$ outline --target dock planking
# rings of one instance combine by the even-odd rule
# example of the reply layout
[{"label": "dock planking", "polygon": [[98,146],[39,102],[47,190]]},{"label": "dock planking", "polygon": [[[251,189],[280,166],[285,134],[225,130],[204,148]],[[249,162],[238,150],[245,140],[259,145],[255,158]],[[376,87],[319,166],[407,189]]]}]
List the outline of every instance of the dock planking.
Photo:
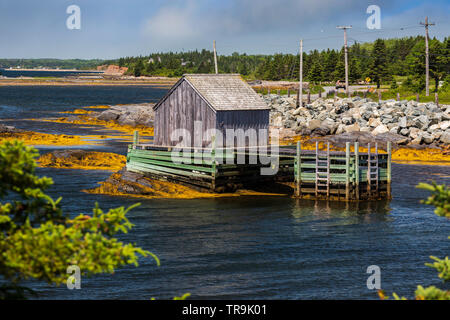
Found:
[{"label": "dock planking", "polygon": [[377,144],[367,145],[367,152],[361,152],[358,142],[353,143],[353,152],[351,152],[350,143],[346,143],[346,151],[331,151],[328,143],[326,150],[320,150],[317,142],[315,150],[302,150],[300,142],[292,146],[278,146],[268,145],[266,155],[276,162],[279,170],[273,175],[261,175],[261,169],[270,166],[267,162],[263,163],[260,159],[261,153],[260,147],[224,148],[216,148],[213,143],[211,148],[203,147],[183,147],[179,150],[173,146],[165,146],[139,143],[139,136],[135,134],[132,145],[128,147],[127,162],[127,170],[142,173],[152,178],[184,184],[200,190],[212,192],[232,192],[238,189],[254,185],[283,183],[289,185],[293,190],[293,196],[302,199],[321,199],[343,201],[352,201],[386,199],[391,199],[391,145],[388,141],[386,152],[379,152]]}]

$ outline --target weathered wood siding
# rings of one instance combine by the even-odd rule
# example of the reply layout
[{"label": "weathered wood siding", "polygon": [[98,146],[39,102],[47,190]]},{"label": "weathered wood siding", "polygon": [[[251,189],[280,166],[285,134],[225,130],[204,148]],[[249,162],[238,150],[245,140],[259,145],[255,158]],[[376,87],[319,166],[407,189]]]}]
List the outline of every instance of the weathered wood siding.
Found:
[{"label": "weathered wood siding", "polygon": [[[175,146],[175,145],[188,146],[192,146],[205,147],[211,143],[211,137],[214,133],[206,129],[216,128],[216,118],[215,113],[201,97],[186,81],[182,81],[162,103],[155,111],[155,124],[154,145]],[[183,137],[181,144],[179,144],[181,139],[172,141],[171,136],[173,132],[178,129],[185,129],[190,133],[195,133],[188,137]],[[195,121],[201,121],[201,126],[196,127],[194,132]],[[197,141],[194,140],[197,136]]]},{"label": "weathered wood siding", "polygon": [[[269,120],[269,110],[237,110],[217,111],[213,110],[210,106],[191,86],[186,80],[182,80],[171,92],[155,111],[155,123],[154,145],[173,146],[177,145],[184,146],[207,147],[210,145],[212,136],[216,134],[215,130],[217,129],[223,133],[223,140],[217,139],[217,146],[220,146],[221,142],[226,143],[226,129],[232,129],[236,130],[241,129],[248,133],[248,129],[255,129],[258,136],[261,130],[265,130],[265,134],[260,137],[267,143]],[[172,133],[178,129],[186,129],[191,136],[190,138],[185,136],[180,144],[180,139],[175,132],[175,141],[171,141]],[[260,138],[258,137],[259,144],[261,144]]]},{"label": "weathered wood siding", "polygon": [[[224,144],[227,140],[226,133],[226,129],[233,129],[236,134],[236,130],[242,129],[245,133],[249,133],[249,130],[253,129],[256,131],[257,141],[252,145],[264,145],[268,143],[269,115],[269,110],[234,110],[230,111],[218,111],[216,120],[217,128],[223,133]],[[246,145],[248,145],[248,138],[246,138]],[[235,146],[237,145],[237,141],[235,138]]]}]

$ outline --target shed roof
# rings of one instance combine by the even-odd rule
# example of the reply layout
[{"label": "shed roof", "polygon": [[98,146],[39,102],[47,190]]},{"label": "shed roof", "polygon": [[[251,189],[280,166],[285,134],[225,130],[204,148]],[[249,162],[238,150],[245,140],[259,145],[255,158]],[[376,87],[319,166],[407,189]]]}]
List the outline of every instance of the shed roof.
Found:
[{"label": "shed roof", "polygon": [[219,111],[232,110],[265,110],[270,108],[258,94],[243,80],[239,74],[185,74],[181,80],[175,85],[161,101],[157,103],[154,108],[156,109],[159,105],[173,90],[176,86],[184,80],[186,80],[201,97],[214,109]]}]

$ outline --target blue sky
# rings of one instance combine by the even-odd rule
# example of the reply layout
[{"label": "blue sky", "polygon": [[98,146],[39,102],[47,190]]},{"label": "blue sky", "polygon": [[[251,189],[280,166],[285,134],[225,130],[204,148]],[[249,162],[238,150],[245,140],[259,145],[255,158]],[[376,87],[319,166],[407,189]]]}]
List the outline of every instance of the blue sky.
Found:
[{"label": "blue sky", "polygon": [[[212,40],[216,40],[219,54],[230,54],[235,51],[239,52],[268,54],[277,52],[298,53],[298,39],[304,38],[304,50],[338,48],[343,44],[343,32],[336,29],[336,25],[353,25],[348,34],[350,43],[372,41],[378,38],[400,37],[425,33],[418,23],[427,16],[437,25],[430,28],[430,36],[441,38],[450,35],[450,1],[391,0],[387,1],[369,0],[226,0],[130,0],[126,1],[112,0],[2,0],[0,4],[0,58],[115,58],[123,56],[144,55],[153,52],[212,48]],[[67,13],[66,8],[73,3],[81,8],[81,30],[70,30],[66,28]],[[369,5],[378,5],[381,10],[381,30],[369,30],[366,26],[367,15],[366,10]]]}]

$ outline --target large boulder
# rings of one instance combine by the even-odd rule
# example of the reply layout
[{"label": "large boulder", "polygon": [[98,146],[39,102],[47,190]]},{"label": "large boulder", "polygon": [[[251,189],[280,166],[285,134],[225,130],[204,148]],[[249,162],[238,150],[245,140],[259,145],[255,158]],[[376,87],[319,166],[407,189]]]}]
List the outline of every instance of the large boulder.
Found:
[{"label": "large boulder", "polygon": [[444,132],[440,137],[440,142],[446,144],[450,144],[450,130],[448,130]]},{"label": "large boulder", "polygon": [[358,123],[356,123],[352,125],[348,125],[344,127],[344,131],[347,133],[355,132],[359,132],[360,131],[360,127]]},{"label": "large boulder", "polygon": [[377,126],[372,132],[373,135],[376,135],[384,133],[389,132],[389,130],[387,126],[383,124],[381,124]]},{"label": "large boulder", "polygon": [[108,109],[100,113],[97,117],[97,119],[107,121],[115,121],[120,117],[121,113],[120,111],[112,109]]}]

